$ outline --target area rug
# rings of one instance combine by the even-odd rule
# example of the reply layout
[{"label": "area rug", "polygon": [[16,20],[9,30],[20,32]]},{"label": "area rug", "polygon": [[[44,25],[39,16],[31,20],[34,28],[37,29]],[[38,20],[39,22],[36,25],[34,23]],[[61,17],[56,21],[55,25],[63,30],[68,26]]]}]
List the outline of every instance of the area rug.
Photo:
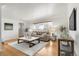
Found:
[{"label": "area rug", "polygon": [[32,47],[29,48],[29,44],[27,43],[22,43],[18,44],[17,42],[9,43],[9,45],[13,47],[27,55],[32,56],[34,55],[40,50],[44,47],[46,47],[44,46],[48,43],[44,42],[41,41],[41,42],[37,44]]}]

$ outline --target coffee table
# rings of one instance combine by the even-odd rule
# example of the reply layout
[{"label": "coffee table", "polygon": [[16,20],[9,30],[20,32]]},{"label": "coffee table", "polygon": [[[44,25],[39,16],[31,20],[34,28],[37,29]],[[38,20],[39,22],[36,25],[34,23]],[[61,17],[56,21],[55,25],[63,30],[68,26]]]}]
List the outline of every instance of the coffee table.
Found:
[{"label": "coffee table", "polygon": [[19,39],[18,37],[18,44],[23,43],[24,42],[29,43],[29,47],[31,47],[35,45],[37,45],[32,41],[36,41],[37,40],[39,44],[40,42],[40,38],[38,37],[32,37],[28,38],[24,37],[20,37]]}]

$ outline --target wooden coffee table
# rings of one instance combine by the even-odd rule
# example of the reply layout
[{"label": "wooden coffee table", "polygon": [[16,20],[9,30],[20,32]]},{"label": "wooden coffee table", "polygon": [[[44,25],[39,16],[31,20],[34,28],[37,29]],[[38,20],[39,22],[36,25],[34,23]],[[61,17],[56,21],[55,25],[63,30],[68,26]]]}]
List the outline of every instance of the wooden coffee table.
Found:
[{"label": "wooden coffee table", "polygon": [[24,37],[20,37],[18,40],[18,44],[23,43],[24,42],[29,43],[29,47],[31,47],[37,44],[34,43],[32,42],[37,40],[39,44],[40,42],[40,38],[38,37],[32,37],[28,38]]}]

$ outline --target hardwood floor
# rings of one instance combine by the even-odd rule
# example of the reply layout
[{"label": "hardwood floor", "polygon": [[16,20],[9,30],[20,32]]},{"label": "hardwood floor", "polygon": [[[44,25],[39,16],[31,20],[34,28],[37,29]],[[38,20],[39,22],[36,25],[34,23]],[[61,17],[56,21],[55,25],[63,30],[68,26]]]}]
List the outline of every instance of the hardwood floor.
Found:
[{"label": "hardwood floor", "polygon": [[[58,41],[49,41],[47,45],[35,54],[35,56],[58,56],[58,48],[57,44],[58,46]],[[27,55],[26,55],[20,51],[19,51],[7,44],[4,44],[3,47],[3,51],[0,51],[0,56],[29,56]],[[6,42],[9,43],[14,42],[14,40],[12,41]],[[0,43],[0,45],[1,45],[1,44]]]},{"label": "hardwood floor", "polygon": [[49,42],[48,43],[48,44],[35,55],[39,56],[37,55],[42,56],[57,56],[58,54],[58,48],[57,43],[58,45],[57,41],[51,41]]}]

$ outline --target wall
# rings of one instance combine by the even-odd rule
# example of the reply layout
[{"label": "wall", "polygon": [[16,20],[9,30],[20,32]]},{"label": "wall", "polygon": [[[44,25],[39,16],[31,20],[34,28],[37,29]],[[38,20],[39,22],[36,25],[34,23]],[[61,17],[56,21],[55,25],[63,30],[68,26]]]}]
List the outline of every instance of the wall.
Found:
[{"label": "wall", "polygon": [[75,48],[78,50],[76,52],[79,57],[79,4],[76,4],[77,10],[77,30],[76,35],[76,39],[75,44],[76,42],[75,46],[76,44]]},{"label": "wall", "polygon": [[[19,33],[18,33],[19,31],[18,30],[19,30],[19,23],[23,23],[23,21],[21,19],[19,20],[18,18],[16,18],[17,13],[16,12],[17,10],[15,11],[15,9],[13,9],[14,10],[14,12],[12,10],[10,10],[11,8],[8,8],[6,5],[1,5],[1,39],[2,39],[2,41],[10,40],[10,39],[15,39],[18,38],[18,35]],[[13,24],[13,30],[4,30],[4,23],[12,23]],[[6,16],[9,16],[9,17],[6,17]],[[5,15],[7,15],[5,16]],[[14,16],[13,15],[14,15]],[[14,17],[15,16],[15,17]]]},{"label": "wall", "polygon": [[0,6],[0,43],[1,41],[1,4]]},{"label": "wall", "polygon": [[77,8],[77,30],[75,31],[69,31],[69,33],[74,40],[74,44],[75,48],[74,46],[75,50],[75,55],[79,55],[79,4],[68,4],[68,21],[73,8]]},{"label": "wall", "polygon": [[[1,35],[3,41],[10,40],[10,39],[14,39],[18,38],[18,34],[19,30],[18,32],[19,26],[20,21],[19,20],[7,19],[2,19],[1,26],[1,33],[2,37]],[[13,25],[13,30],[4,30],[4,23],[12,23]]]}]

